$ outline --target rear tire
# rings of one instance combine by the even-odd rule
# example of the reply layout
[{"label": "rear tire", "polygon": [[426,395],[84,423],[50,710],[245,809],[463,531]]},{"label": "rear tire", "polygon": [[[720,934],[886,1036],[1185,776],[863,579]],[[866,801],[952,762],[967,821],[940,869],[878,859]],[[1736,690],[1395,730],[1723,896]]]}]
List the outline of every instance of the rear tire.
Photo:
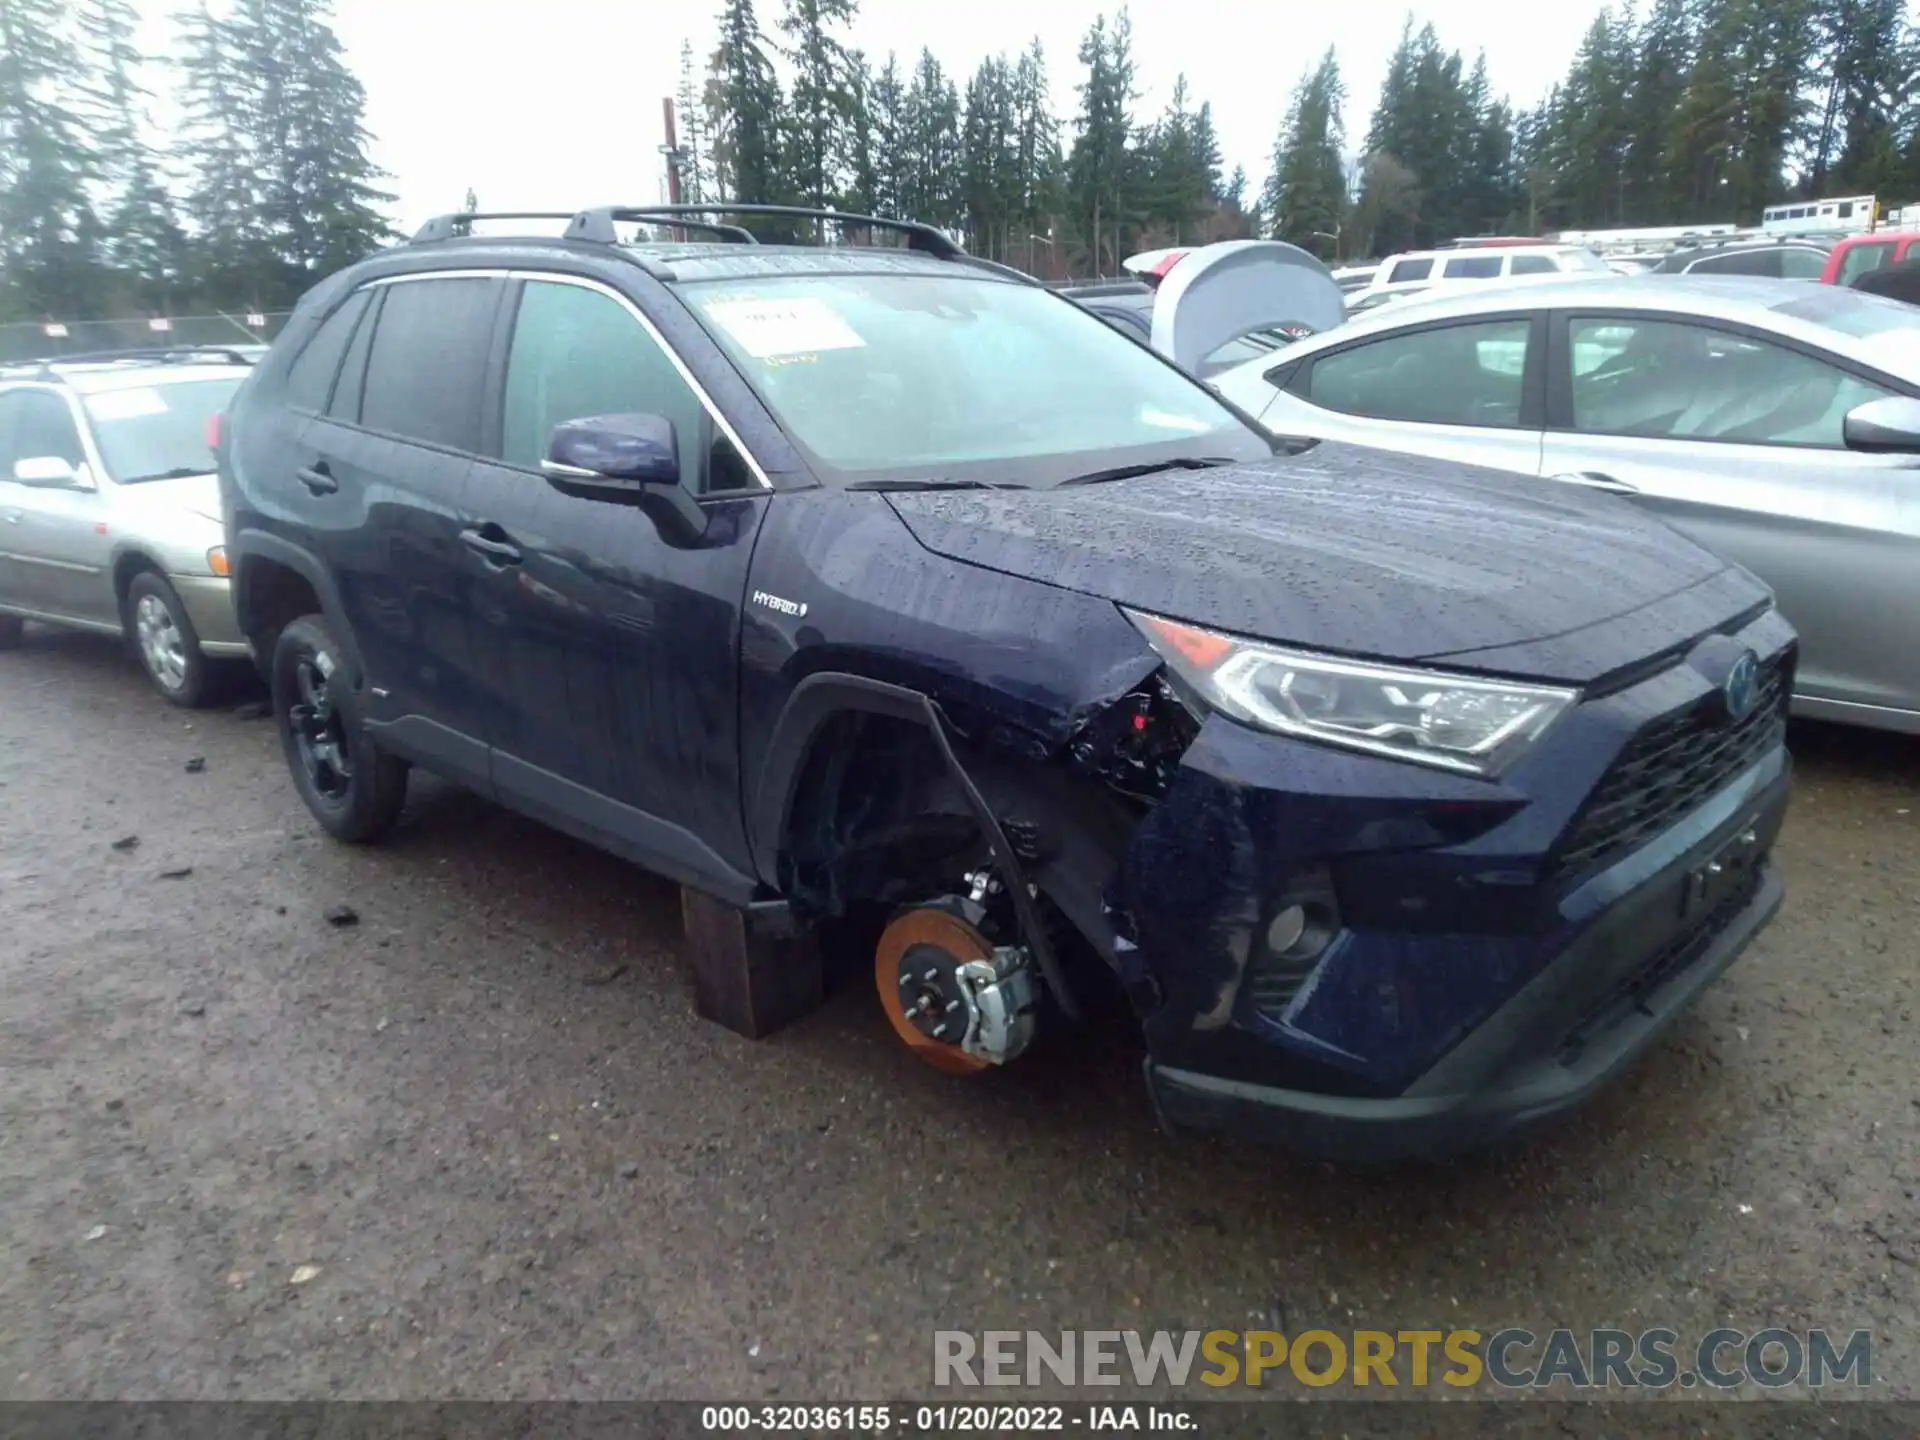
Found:
[{"label": "rear tire", "polygon": [[20,617],[11,615],[0,615],[0,650],[16,649],[23,643],[24,629],[24,622]]},{"label": "rear tire", "polygon": [[154,687],[170,702],[184,708],[196,708],[207,702],[215,685],[212,663],[202,654],[198,637],[175,590],[161,575],[149,570],[134,576],[126,597],[126,629],[130,643]]},{"label": "rear tire", "polygon": [[277,638],[270,670],[273,711],[291,776],[307,808],[330,835],[348,844],[376,841],[393,828],[405,803],[408,775],[406,763],[381,751],[366,733],[357,710],[358,680],[345,653],[321,616],[309,615],[289,623]]}]

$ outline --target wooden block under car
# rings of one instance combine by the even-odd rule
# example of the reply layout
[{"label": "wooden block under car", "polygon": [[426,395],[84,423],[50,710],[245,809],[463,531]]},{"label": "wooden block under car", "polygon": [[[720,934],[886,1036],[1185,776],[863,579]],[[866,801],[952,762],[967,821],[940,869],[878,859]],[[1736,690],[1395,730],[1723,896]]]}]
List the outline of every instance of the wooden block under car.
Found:
[{"label": "wooden block under car", "polygon": [[750,1039],[761,1039],[819,1007],[824,997],[823,967],[817,942],[811,932],[778,939],[755,926],[748,912],[685,887],[680,891],[683,924],[694,981],[697,1014]]}]

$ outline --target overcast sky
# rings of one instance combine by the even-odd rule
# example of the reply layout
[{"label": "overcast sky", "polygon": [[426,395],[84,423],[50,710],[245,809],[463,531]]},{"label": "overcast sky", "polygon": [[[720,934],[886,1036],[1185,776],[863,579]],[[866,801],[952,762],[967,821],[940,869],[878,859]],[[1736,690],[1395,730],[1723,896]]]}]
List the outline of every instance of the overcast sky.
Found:
[{"label": "overcast sky", "polygon": [[[391,174],[401,224],[459,207],[470,184],[487,209],[572,210],[589,204],[655,202],[662,198],[662,99],[676,89],[682,40],[690,38],[701,61],[714,48],[719,0],[336,0],[336,27],[351,65],[367,87],[375,160]],[[1136,0],[1130,5],[1144,117],[1163,107],[1176,74],[1185,71],[1195,100],[1211,100],[1228,170],[1244,164],[1253,188],[1261,183],[1291,88],[1329,45],[1336,47],[1348,89],[1349,145],[1359,144],[1408,7],[1407,0]],[[986,53],[1019,50],[1037,33],[1046,49],[1058,113],[1067,122],[1075,111],[1078,40],[1097,14],[1118,7],[1095,0],[863,0],[851,40],[879,62],[891,48],[907,59],[928,45],[960,85]],[[1468,58],[1484,48],[1495,88],[1520,104],[1532,104],[1563,72],[1601,0],[1557,0],[1520,7],[1470,0],[1424,0],[1412,12]],[[143,0],[159,49],[179,0]],[[773,35],[782,0],[757,0],[762,27]]]}]

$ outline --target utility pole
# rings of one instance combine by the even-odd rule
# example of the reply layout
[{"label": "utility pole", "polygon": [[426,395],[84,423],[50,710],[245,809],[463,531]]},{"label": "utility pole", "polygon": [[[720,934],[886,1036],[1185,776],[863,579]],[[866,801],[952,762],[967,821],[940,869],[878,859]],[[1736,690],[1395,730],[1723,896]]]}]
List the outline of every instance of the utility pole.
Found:
[{"label": "utility pole", "polygon": [[[663,112],[665,143],[660,149],[665,159],[668,203],[676,205],[682,203],[682,168],[686,159],[678,144],[675,103],[672,97],[663,97]],[[675,240],[683,241],[687,238],[685,230],[675,229]]]}]

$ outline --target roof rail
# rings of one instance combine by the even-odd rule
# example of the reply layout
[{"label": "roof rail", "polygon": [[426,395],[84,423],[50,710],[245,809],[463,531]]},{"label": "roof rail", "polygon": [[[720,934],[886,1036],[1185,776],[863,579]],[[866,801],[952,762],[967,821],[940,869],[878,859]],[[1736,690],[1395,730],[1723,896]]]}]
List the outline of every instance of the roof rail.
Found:
[{"label": "roof rail", "polygon": [[[716,203],[589,208],[575,215],[565,234],[569,238],[612,244],[618,240],[612,225],[618,220],[660,224],[685,224],[692,228],[712,229],[717,227],[681,218],[708,215],[815,219],[858,228],[889,230],[907,236],[907,247],[946,260],[970,259],[966,251],[938,229],[921,223],[826,209],[777,205]],[[740,231],[731,238],[754,237],[742,227],[721,227]]]},{"label": "roof rail", "polygon": [[564,220],[571,219],[571,212],[476,212],[464,211],[439,215],[431,218],[414,233],[408,243],[427,243],[471,235],[472,223],[477,220],[529,219]]}]

